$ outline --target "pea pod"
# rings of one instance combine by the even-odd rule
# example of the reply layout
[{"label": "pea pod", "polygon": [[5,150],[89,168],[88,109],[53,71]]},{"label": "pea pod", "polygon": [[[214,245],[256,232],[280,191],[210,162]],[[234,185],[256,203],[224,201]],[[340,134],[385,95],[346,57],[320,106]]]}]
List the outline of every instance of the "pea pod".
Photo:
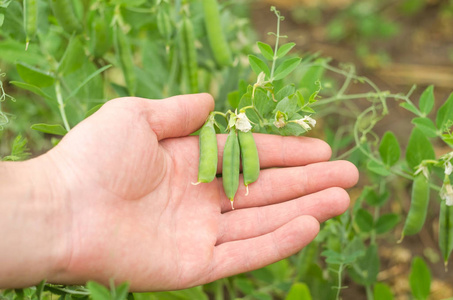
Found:
[{"label": "pea pod", "polygon": [[82,26],[77,17],[71,0],[50,0],[50,6],[55,17],[62,28],[67,32],[71,34],[75,32],[76,33],[82,33]]},{"label": "pea pod", "polygon": [[37,30],[38,12],[38,1],[36,0],[24,0],[23,3],[24,14],[23,12],[24,19],[24,27],[26,35],[26,49],[27,49],[30,41],[36,34]]},{"label": "pea pod", "polygon": [[230,129],[224,148],[222,169],[223,187],[227,198],[231,201],[232,209],[234,209],[233,203],[235,195],[238,189],[239,184],[240,162],[240,150],[238,138],[237,134],[235,129]]},{"label": "pea pod", "polygon": [[197,54],[195,46],[195,38],[193,26],[189,18],[184,16],[182,21],[181,28],[180,39],[181,57],[181,61],[183,68],[187,81],[189,88],[190,93],[198,93],[198,71]]},{"label": "pea pod", "polygon": [[215,59],[218,65],[223,66],[229,66],[232,62],[232,58],[230,49],[224,34],[222,28],[220,21],[220,15],[217,0],[203,0],[202,2],[203,6],[205,25],[208,36],[209,43]]},{"label": "pea pod", "polygon": [[131,50],[129,42],[126,36],[118,26],[115,26],[115,47],[126,84],[129,92],[131,96],[134,96],[137,88],[137,78],[135,73],[133,59]]},{"label": "pea pod", "polygon": [[424,175],[420,173],[415,178],[412,186],[411,203],[408,215],[406,219],[401,238],[401,240],[407,235],[413,235],[418,233],[424,225],[427,213],[427,210],[429,202],[429,196],[430,192],[429,185],[428,181]]},{"label": "pea pod", "polygon": [[243,176],[244,184],[247,188],[247,195],[248,193],[248,185],[256,181],[258,178],[260,170],[260,165],[257,147],[256,146],[253,135],[251,131],[246,132],[238,131],[238,133],[240,148],[242,163]]},{"label": "pea pod", "polygon": [[453,249],[453,207],[447,206],[445,201],[441,201],[441,205],[439,221],[439,245],[444,261],[445,267],[447,267],[448,260],[451,253]]},{"label": "pea pod", "polygon": [[206,183],[210,182],[215,178],[217,170],[218,155],[217,146],[217,138],[216,133],[214,127],[214,120],[212,116],[211,116],[201,129],[199,135],[199,144],[200,152],[198,174],[198,183]]}]

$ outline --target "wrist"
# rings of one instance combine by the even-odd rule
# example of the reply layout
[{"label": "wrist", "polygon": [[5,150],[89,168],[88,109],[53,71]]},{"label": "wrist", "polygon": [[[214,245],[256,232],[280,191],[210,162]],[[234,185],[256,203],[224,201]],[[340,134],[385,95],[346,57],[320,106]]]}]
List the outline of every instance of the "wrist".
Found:
[{"label": "wrist", "polygon": [[69,232],[70,220],[66,221],[65,197],[54,166],[47,154],[33,159],[22,162],[0,162],[0,235],[2,239],[0,250],[0,264],[2,268],[0,275],[0,287],[24,287],[37,284],[41,280],[50,278],[64,266],[64,260],[68,247],[67,240],[64,235]]}]

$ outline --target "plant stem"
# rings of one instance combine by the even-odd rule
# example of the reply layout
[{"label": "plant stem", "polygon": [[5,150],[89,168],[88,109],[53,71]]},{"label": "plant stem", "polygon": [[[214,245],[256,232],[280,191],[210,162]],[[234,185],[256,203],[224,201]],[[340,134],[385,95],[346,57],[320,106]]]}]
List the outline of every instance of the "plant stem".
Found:
[{"label": "plant stem", "polygon": [[65,129],[69,132],[70,130],[71,129],[67,119],[64,107],[65,105],[63,101],[61,90],[60,80],[59,82],[58,78],[55,83],[55,89],[58,105],[59,111],[63,121]]}]

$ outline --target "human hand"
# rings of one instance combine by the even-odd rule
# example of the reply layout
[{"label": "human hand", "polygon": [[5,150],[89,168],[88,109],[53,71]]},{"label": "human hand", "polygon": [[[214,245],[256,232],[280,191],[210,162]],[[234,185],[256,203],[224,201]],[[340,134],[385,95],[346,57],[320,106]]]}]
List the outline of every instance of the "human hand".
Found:
[{"label": "human hand", "polygon": [[[344,189],[354,185],[358,178],[358,171],[351,163],[343,161],[329,161],[331,150],[324,141],[305,137],[282,137],[273,135],[255,134],[262,169],[258,181],[249,186],[249,195],[245,197],[245,187],[240,187],[235,199],[235,210],[231,211],[230,202],[223,192],[221,177],[208,184],[191,185],[197,180],[198,154],[198,136],[187,136],[201,127],[214,105],[212,98],[206,94],[179,96],[157,101],[135,98],[125,98],[109,101],[96,113],[72,129],[57,146],[46,154],[59,190],[56,197],[63,208],[57,217],[67,221],[57,232],[61,238],[59,248],[65,249],[48,281],[67,284],[84,284],[88,279],[106,283],[112,278],[117,282],[130,281],[132,291],[170,290],[185,288],[213,281],[220,278],[259,268],[294,254],[310,242],[319,231],[319,223],[344,212],[349,204],[349,197]],[[218,135],[220,173],[222,150],[227,135]]]}]

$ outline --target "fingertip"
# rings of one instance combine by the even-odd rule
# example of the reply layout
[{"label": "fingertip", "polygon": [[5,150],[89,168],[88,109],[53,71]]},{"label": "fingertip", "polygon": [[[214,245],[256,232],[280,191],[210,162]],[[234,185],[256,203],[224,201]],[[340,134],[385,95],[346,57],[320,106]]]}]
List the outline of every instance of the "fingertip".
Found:
[{"label": "fingertip", "polygon": [[345,180],[346,180],[345,184],[345,188],[349,188],[352,187],[357,184],[357,183],[359,179],[359,173],[358,169],[352,162],[344,160],[340,161],[344,164],[343,169],[344,167]]}]

